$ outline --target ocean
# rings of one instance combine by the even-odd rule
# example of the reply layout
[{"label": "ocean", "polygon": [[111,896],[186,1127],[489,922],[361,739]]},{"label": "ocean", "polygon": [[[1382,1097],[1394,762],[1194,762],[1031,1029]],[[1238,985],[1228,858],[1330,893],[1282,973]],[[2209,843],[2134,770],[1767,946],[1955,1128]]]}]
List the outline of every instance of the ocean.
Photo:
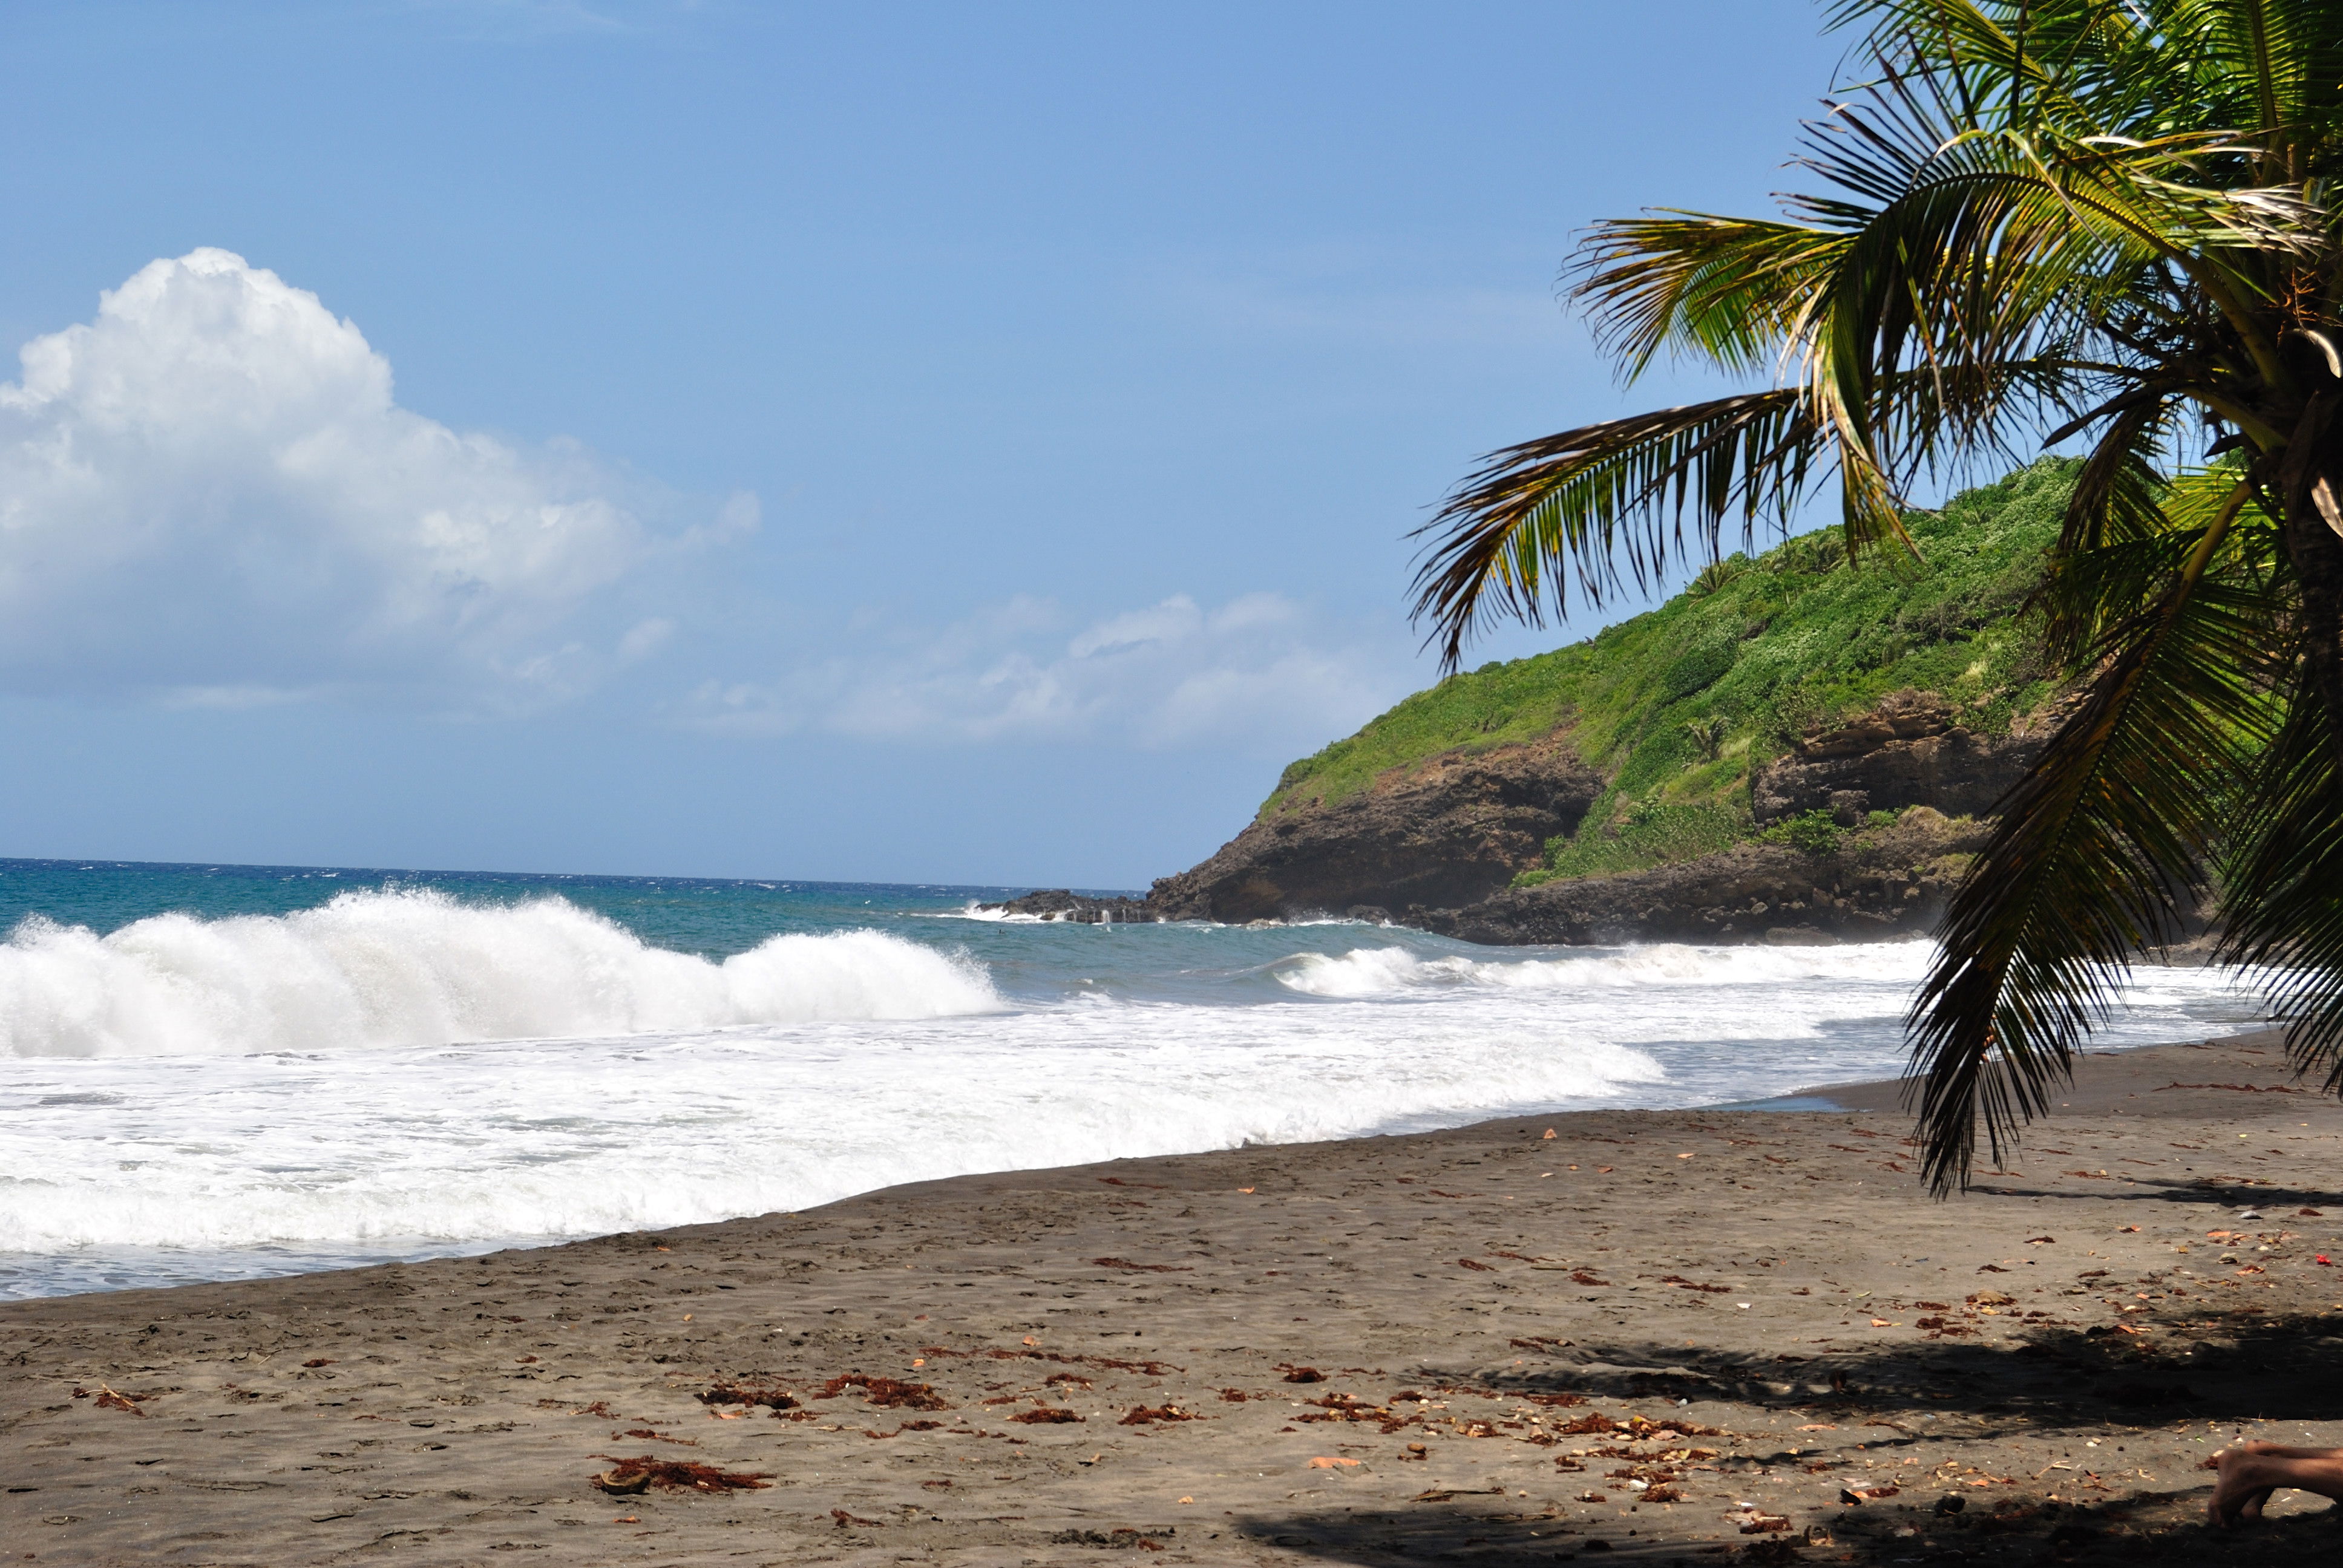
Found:
[{"label": "ocean", "polygon": [[[1900,1070],[1903,1015],[1932,950],[1925,941],[1806,948],[1491,949],[1363,923],[1090,926],[988,918],[975,907],[1024,889],[0,860],[0,1296],[20,1297],[278,1274],[797,1210],[890,1184],[980,1171],[1436,1128],[1507,1114],[1592,1108],[1743,1103]],[[2258,998],[2217,970],[2139,970],[2102,1040],[2141,1044],[2234,1032],[2261,1020]]]}]

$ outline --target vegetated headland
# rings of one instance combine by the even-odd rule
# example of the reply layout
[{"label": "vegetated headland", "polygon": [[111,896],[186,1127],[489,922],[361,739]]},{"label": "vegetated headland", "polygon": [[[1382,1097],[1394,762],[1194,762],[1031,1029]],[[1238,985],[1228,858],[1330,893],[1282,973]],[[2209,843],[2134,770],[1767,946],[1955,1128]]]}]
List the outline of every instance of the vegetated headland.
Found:
[{"label": "vegetated headland", "polygon": [[1260,920],[1334,915],[1391,920],[1483,942],[1800,941],[1917,935],[1928,929],[1987,830],[1984,819],[2055,729],[2063,693],[2029,608],[2074,478],[2071,462],[2051,457],[1905,520],[1917,553],[1882,549],[1849,562],[1833,529],[1714,563],[1666,605],[1555,651],[1453,675],[1286,769],[1250,825],[1198,867],[1158,880],[1144,900],[1095,900],[1051,890],[1000,907],[1053,919]]}]

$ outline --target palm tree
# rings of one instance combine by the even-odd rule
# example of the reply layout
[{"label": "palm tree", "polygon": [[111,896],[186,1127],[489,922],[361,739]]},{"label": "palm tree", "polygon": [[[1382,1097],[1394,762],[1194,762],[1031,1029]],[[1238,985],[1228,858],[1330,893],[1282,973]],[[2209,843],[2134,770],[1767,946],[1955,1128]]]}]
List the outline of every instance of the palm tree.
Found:
[{"label": "palm tree", "polygon": [[2220,900],[2225,958],[2254,967],[2288,1017],[2295,1061],[2343,1088],[2343,5],[2330,0],[1831,0],[1829,25],[1853,32],[1860,83],[1829,101],[1799,160],[1823,193],[1786,197],[1782,219],[1739,219],[1664,209],[1594,226],[1572,266],[1575,295],[1629,380],[1665,351],[1775,384],[1710,401],[1602,422],[1494,452],[1433,520],[1415,605],[1451,667],[1485,620],[1565,613],[1571,581],[1589,605],[1694,553],[1716,559],[1728,525],[1748,538],[1835,479],[1847,553],[1910,550],[1898,509],[1916,483],[2077,439],[2085,453],[2040,601],[2051,654],[2077,683],[2070,717],[2003,804],[1996,829],[1946,911],[1939,956],[1913,1008],[1913,1073],[1928,1181],[1939,1193],[1967,1184],[1980,1125],[1996,1159],[2063,1081],[2129,961],[2173,940],[2202,899]]}]

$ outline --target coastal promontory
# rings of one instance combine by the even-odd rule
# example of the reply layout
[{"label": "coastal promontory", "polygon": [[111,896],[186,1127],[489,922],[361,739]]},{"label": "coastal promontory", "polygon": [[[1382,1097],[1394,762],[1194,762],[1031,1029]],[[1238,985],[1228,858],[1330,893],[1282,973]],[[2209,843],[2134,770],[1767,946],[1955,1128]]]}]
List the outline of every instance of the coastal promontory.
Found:
[{"label": "coastal promontory", "polygon": [[1286,770],[1251,823],[1197,867],[1157,880],[1144,899],[1094,900],[1055,890],[1001,907],[1045,919],[1258,920],[1334,916],[1389,920],[1486,943],[1817,941],[1918,934],[1929,928],[1986,835],[1997,800],[2030,765],[2061,715],[2065,687],[2044,661],[2032,605],[2072,482],[2071,464],[2047,459],[1906,520],[1912,545],[1847,560],[1829,531],[1713,563],[1666,604],[1554,652],[1453,674]]}]

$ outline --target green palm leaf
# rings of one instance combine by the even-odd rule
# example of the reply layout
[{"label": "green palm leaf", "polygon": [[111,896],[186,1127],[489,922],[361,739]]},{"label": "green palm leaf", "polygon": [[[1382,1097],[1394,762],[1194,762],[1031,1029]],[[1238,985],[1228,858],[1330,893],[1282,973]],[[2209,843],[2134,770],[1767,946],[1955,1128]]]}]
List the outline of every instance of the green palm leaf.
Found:
[{"label": "green palm leaf", "polygon": [[2237,482],[2209,526],[2164,537],[2164,590],[2150,607],[2111,628],[2097,649],[2100,665],[2076,710],[2001,807],[1999,825],[1951,901],[1941,935],[1944,946],[1912,1012],[1926,1177],[1940,1192],[1967,1184],[1976,1128],[1980,1125],[1997,1161],[2023,1121],[2046,1110],[2051,1091],[2066,1079],[2077,1047],[2112,1000],[2112,984],[2135,953],[2168,944],[2181,930],[2184,909],[2203,890],[2208,856],[2220,833],[2217,804],[2229,796],[2263,715],[2250,676],[2270,631],[2263,596],[2213,573],[2249,488]]}]

